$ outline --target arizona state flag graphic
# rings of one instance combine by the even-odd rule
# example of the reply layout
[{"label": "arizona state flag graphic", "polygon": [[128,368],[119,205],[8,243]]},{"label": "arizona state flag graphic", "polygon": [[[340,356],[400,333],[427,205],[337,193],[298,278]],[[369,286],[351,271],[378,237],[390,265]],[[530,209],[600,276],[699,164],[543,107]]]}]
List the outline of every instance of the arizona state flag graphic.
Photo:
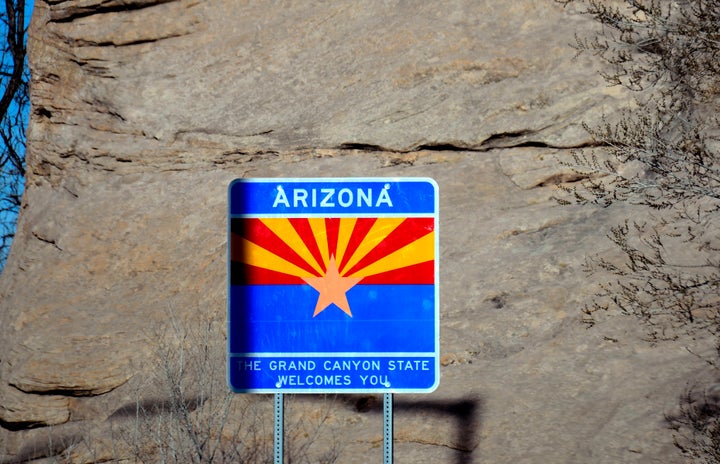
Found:
[{"label": "arizona state flag graphic", "polygon": [[438,199],[436,182],[422,178],[372,178],[330,179],[238,179],[229,186],[229,227],[228,382],[238,392],[428,392],[438,385]]}]

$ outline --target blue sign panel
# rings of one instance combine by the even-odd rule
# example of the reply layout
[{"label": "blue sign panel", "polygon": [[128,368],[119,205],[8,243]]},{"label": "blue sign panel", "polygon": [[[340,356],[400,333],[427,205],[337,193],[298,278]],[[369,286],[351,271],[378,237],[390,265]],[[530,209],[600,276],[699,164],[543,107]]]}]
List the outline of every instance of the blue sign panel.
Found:
[{"label": "blue sign panel", "polygon": [[439,383],[438,227],[438,187],[431,178],[330,178],[326,179],[238,179],[229,186],[229,227],[228,382],[233,391],[254,393],[431,392]]}]

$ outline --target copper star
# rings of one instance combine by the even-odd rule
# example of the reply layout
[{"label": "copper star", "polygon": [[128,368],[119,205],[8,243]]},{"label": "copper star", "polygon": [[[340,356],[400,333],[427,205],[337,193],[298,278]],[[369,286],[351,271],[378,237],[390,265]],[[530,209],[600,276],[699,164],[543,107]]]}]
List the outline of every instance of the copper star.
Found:
[{"label": "copper star", "polygon": [[335,257],[331,256],[325,275],[320,277],[304,277],[303,280],[319,292],[318,298],[313,316],[316,316],[332,304],[334,304],[352,318],[352,315],[349,304],[347,299],[346,292],[356,285],[363,278],[356,278],[340,276]]}]

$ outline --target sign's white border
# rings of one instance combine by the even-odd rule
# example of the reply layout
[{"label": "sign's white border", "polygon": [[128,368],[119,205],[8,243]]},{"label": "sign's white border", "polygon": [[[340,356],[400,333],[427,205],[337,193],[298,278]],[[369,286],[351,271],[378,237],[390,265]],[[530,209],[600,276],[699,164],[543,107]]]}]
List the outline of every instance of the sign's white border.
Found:
[{"label": "sign's white border", "polygon": [[[227,241],[227,318],[227,352],[226,375],[228,386],[236,393],[254,393],[263,394],[284,393],[301,394],[348,393],[430,393],[438,388],[440,380],[440,302],[439,295],[440,281],[439,268],[440,254],[439,243],[440,231],[439,202],[439,186],[434,179],[427,177],[321,177],[319,178],[237,178],[228,185],[228,214],[227,237],[230,237],[230,219],[240,217],[330,217],[329,214],[230,214],[230,202],[232,187],[235,183],[311,183],[326,182],[339,185],[344,182],[427,182],[433,186],[434,196],[433,212],[420,214],[406,213],[384,213],[352,214],[332,213],[331,217],[433,217],[435,237],[434,286],[435,300],[435,350],[431,353],[348,353],[344,352],[324,353],[230,353],[230,303],[229,299],[230,275],[230,240]],[[412,388],[387,388],[381,387],[357,389],[320,388],[307,389],[283,387],[272,389],[237,389],[231,385],[229,366],[231,358],[244,356],[263,357],[368,357],[387,358],[407,356],[434,357],[434,384],[427,388],[416,389]]]}]

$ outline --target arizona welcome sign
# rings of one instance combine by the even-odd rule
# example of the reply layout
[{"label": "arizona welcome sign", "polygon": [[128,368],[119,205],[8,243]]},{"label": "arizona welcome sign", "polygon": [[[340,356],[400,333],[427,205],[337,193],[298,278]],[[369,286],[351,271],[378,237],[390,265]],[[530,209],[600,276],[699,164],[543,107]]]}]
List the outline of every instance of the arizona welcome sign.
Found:
[{"label": "arizona welcome sign", "polygon": [[235,391],[260,393],[395,392],[429,392],[436,388],[439,380],[438,185],[430,178],[330,178],[326,179],[238,179],[229,186],[229,227],[228,382]]}]

